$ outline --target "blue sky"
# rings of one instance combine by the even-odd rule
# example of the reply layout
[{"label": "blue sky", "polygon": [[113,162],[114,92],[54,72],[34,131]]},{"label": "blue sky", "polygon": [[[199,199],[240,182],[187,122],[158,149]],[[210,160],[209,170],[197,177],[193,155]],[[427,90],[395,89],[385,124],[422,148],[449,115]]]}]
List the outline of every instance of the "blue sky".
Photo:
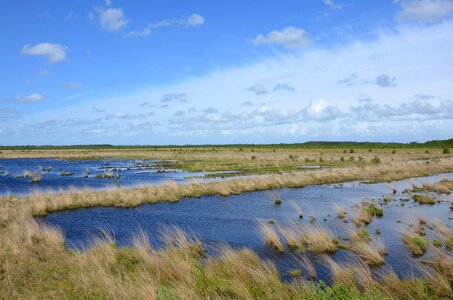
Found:
[{"label": "blue sky", "polygon": [[17,1],[0,1],[0,60],[2,68],[0,80],[0,145],[36,144],[86,144],[90,143],[135,144],[274,143],[287,143],[320,140],[395,141],[406,142],[453,137],[453,0],[393,0],[357,1],[352,0],[216,1],[209,0],[115,1]]}]

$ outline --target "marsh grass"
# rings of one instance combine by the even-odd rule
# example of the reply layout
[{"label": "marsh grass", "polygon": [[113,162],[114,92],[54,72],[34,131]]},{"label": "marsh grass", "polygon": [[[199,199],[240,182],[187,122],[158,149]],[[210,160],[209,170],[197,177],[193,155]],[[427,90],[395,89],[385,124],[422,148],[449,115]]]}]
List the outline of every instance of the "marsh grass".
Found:
[{"label": "marsh grass", "polygon": [[314,279],[318,278],[317,277],[317,273],[315,268],[313,264],[310,259],[306,256],[304,255],[302,255],[299,257],[299,261],[303,269],[307,274],[309,278]]},{"label": "marsh grass", "polygon": [[334,242],[334,236],[325,228],[319,225],[306,225],[301,229],[302,233],[302,242],[308,251],[315,253],[333,253],[337,251],[337,246]]},{"label": "marsh grass", "polygon": [[304,250],[301,239],[302,232],[301,231],[300,226],[297,225],[293,223],[289,225],[283,226],[280,225],[277,227],[279,232],[284,239],[285,239],[289,250],[292,250],[299,249],[300,252],[303,252]]},{"label": "marsh grass", "polygon": [[403,236],[403,241],[413,256],[421,256],[425,254],[429,246],[429,242],[421,235],[420,234],[407,232]]},{"label": "marsh grass", "polygon": [[301,208],[295,201],[291,201],[291,204],[294,209],[295,209],[298,214],[299,219],[302,219],[303,217],[303,213]]},{"label": "marsh grass", "polygon": [[18,201],[32,208],[34,215],[42,215],[54,211],[85,207],[114,205],[115,206],[136,206],[145,202],[177,201],[184,197],[219,194],[224,196],[244,192],[274,189],[284,187],[301,187],[312,184],[334,183],[355,180],[375,181],[380,180],[388,181],[413,176],[419,176],[425,174],[453,169],[453,160],[447,160],[437,164],[405,163],[403,164],[357,168],[353,167],[331,170],[323,170],[312,173],[306,173],[286,175],[274,175],[263,177],[240,178],[219,182],[200,183],[196,182],[183,185],[169,182],[159,186],[145,186],[130,188],[95,191],[84,189],[62,191],[58,193],[41,193],[23,197],[13,197],[10,201]]},{"label": "marsh grass", "polygon": [[[379,154],[383,159],[380,165],[326,170],[303,174],[275,175],[259,178],[234,179],[222,182],[179,184],[172,182],[157,186],[146,186],[128,189],[115,189],[104,191],[72,189],[55,193],[37,192],[21,197],[6,195],[0,198],[0,298],[11,299],[35,298],[40,299],[200,299],[295,299],[299,298],[312,299],[381,299],[386,297],[393,299],[452,299],[451,291],[446,288],[446,278],[453,268],[449,260],[442,258],[439,263],[432,263],[437,273],[426,279],[401,279],[391,274],[378,281],[373,278],[367,263],[357,262],[339,265],[329,257],[334,280],[332,286],[308,282],[284,283],[277,269],[270,261],[263,261],[251,249],[233,249],[225,246],[216,257],[206,257],[201,242],[180,232],[163,234],[162,238],[166,241],[166,247],[154,250],[147,236],[139,233],[134,240],[134,247],[128,248],[118,247],[111,237],[102,238],[83,251],[74,251],[66,249],[62,231],[37,224],[33,217],[54,211],[99,205],[134,206],[147,202],[178,201],[184,197],[208,195],[227,195],[250,191],[267,190],[284,187],[302,187],[307,185],[360,180],[368,182],[393,180],[453,170],[453,162],[447,158],[428,164],[403,160],[392,163],[385,160],[385,156]],[[337,249],[333,236],[325,229],[302,226],[301,241],[309,251],[317,253],[324,251],[330,253]],[[255,163],[265,163],[267,155],[260,153]],[[19,154],[24,156],[37,154],[24,152]],[[40,155],[53,155],[40,150]],[[438,285],[434,284],[436,280],[444,280]],[[325,160],[331,159],[326,155],[322,155]],[[244,151],[249,158],[251,152]],[[409,155],[406,159],[418,157]],[[278,238],[275,228],[271,227]]]},{"label": "marsh grass", "polygon": [[367,242],[371,240],[371,237],[368,231],[364,229],[351,228],[349,231],[349,240],[356,242],[358,241]]},{"label": "marsh grass", "polygon": [[425,194],[414,194],[413,197],[414,201],[419,203],[422,204],[427,204],[432,205],[436,203],[434,199],[430,196]]},{"label": "marsh grass", "polygon": [[281,205],[282,203],[281,197],[276,193],[271,193],[270,196],[275,205]]},{"label": "marsh grass", "polygon": [[73,172],[61,171],[60,174],[60,176],[71,176],[75,174]]},{"label": "marsh grass", "polygon": [[337,217],[342,219],[344,218],[346,213],[345,209],[341,206],[335,203],[334,205],[333,203],[333,207],[337,215]]},{"label": "marsh grass", "polygon": [[265,222],[259,221],[258,224],[259,230],[264,241],[267,246],[272,247],[277,251],[284,254],[285,250],[282,244],[279,236],[275,228],[270,224]]}]

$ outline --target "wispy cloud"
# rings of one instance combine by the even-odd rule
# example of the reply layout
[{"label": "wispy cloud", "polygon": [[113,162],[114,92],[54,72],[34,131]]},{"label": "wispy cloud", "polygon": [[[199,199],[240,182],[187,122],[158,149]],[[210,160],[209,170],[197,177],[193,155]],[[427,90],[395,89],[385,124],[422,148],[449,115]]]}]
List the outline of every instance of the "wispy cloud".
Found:
[{"label": "wispy cloud", "polygon": [[205,21],[203,16],[195,13],[185,18],[175,19],[163,20],[147,25],[144,29],[131,31],[126,34],[126,37],[130,37],[134,38],[143,37],[149,36],[153,31],[159,28],[176,26],[177,27],[194,27],[203,25]]},{"label": "wispy cloud", "polygon": [[78,19],[78,17],[77,13],[76,13],[72,11],[70,12],[65,16],[64,20],[69,21],[74,21]]},{"label": "wispy cloud", "polygon": [[378,86],[382,88],[396,87],[397,86],[396,77],[388,74],[381,74],[370,80],[365,78],[360,78],[356,73],[349,75],[346,77],[337,81],[337,84],[343,84],[350,87],[356,85],[361,84],[363,85],[370,84]]},{"label": "wispy cloud", "polygon": [[170,94],[166,94],[162,97],[161,102],[165,103],[172,102],[187,102],[187,94],[185,93],[168,93]]},{"label": "wispy cloud", "polygon": [[13,119],[22,117],[22,115],[18,110],[10,108],[0,108],[0,120],[2,120]]},{"label": "wispy cloud", "polygon": [[36,93],[32,93],[34,94],[24,95],[20,95],[16,98],[16,102],[23,103],[33,103],[40,102],[44,100],[44,96],[41,95]]},{"label": "wispy cloud", "polygon": [[64,89],[80,89],[81,87],[82,86],[78,83],[76,82],[70,82],[68,83],[67,83],[63,85]]},{"label": "wispy cloud", "polygon": [[330,8],[331,9],[336,10],[340,10],[344,7],[342,5],[337,3],[332,0],[322,0],[324,4]]},{"label": "wispy cloud", "polygon": [[137,119],[144,119],[148,116],[153,114],[144,114],[142,113],[138,114],[126,112],[117,112],[115,113],[106,115],[106,120],[113,119],[134,120]]}]

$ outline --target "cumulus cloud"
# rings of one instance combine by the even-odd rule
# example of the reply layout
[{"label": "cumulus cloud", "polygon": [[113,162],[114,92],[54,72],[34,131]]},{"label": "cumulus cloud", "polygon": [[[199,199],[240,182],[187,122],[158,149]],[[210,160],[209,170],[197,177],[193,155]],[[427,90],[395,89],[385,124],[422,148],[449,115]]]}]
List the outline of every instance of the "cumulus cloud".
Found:
[{"label": "cumulus cloud", "polygon": [[266,94],[268,93],[267,88],[263,85],[258,84],[251,86],[246,89],[247,91],[251,91],[251,92],[255,93],[256,96],[260,96],[261,95]]},{"label": "cumulus cloud", "polygon": [[357,74],[352,74],[342,79],[337,81],[337,84],[343,84],[347,86],[351,86],[356,85],[359,81],[359,76],[358,78]]},{"label": "cumulus cloud", "polygon": [[381,74],[375,77],[374,79],[370,80],[364,78],[360,78],[357,74],[354,73],[342,79],[337,81],[337,84],[343,84],[347,86],[353,86],[359,84],[371,84],[376,85],[383,88],[393,87],[397,87],[396,78],[397,77],[386,74]]},{"label": "cumulus cloud", "polygon": [[415,21],[426,22],[431,22],[439,20],[448,16],[453,12],[453,0],[398,0],[393,2],[395,2],[401,5],[401,10],[399,15],[402,19],[406,19]]},{"label": "cumulus cloud", "polygon": [[146,115],[150,115],[153,113],[147,114],[137,114],[126,112],[117,112],[115,113],[106,115],[106,117],[105,117],[107,120],[112,119],[120,119],[127,120],[140,119],[144,119],[148,116]]},{"label": "cumulus cloud", "polygon": [[312,101],[307,107],[303,109],[302,114],[309,120],[322,121],[320,122],[330,121],[335,119],[342,115],[342,114],[336,105],[330,104],[321,98],[320,100]]},{"label": "cumulus cloud", "polygon": [[40,102],[44,100],[44,96],[41,95],[36,93],[32,93],[34,94],[24,95],[20,95],[16,98],[16,102],[23,103],[33,103]]},{"label": "cumulus cloud", "polygon": [[389,87],[396,87],[396,78],[395,76],[391,76],[387,74],[382,74],[378,76],[377,76],[375,80],[375,83],[379,86],[384,88]]},{"label": "cumulus cloud", "polygon": [[58,62],[65,60],[66,56],[65,52],[66,48],[65,46],[59,44],[45,43],[41,43],[33,46],[26,44],[22,49],[21,53],[24,55],[29,55],[46,56],[49,62],[53,63]]},{"label": "cumulus cloud", "polygon": [[416,96],[415,100],[410,102],[406,102],[399,104],[393,104],[383,103],[375,99],[370,99],[361,103],[360,105],[350,107],[354,117],[357,119],[369,121],[375,121],[392,120],[396,121],[415,120],[430,120],[453,119],[453,101],[436,99],[437,98],[421,98]]},{"label": "cumulus cloud", "polygon": [[245,106],[254,106],[254,103],[250,101],[245,101],[247,102],[244,102],[240,105]]},{"label": "cumulus cloud", "polygon": [[287,83],[278,83],[280,84],[276,84],[273,88],[273,91],[277,91],[284,90],[292,92],[295,92],[295,88]]},{"label": "cumulus cloud", "polygon": [[199,26],[205,23],[204,17],[198,14],[192,14],[187,18],[186,23],[187,26]]},{"label": "cumulus cloud", "polygon": [[287,48],[297,48],[310,46],[311,42],[306,33],[305,30],[291,26],[289,26],[279,31],[275,30],[268,33],[267,35],[259,34],[256,37],[252,42],[253,44],[258,46],[263,45],[274,45],[281,46]]},{"label": "cumulus cloud", "polygon": [[94,105],[92,105],[90,110],[92,111],[90,112],[98,113],[105,112],[105,109],[101,109]]},{"label": "cumulus cloud", "polygon": [[106,8],[96,8],[95,10],[98,14],[99,20],[99,24],[103,30],[111,32],[116,32],[120,30],[126,26],[130,22],[125,17],[122,8],[112,8],[108,7]]},{"label": "cumulus cloud", "polygon": [[330,8],[330,9],[337,10],[341,10],[343,8],[341,4],[336,3],[332,0],[322,0],[324,4]]},{"label": "cumulus cloud", "polygon": [[162,97],[161,102],[165,103],[172,102],[180,102],[182,103],[187,102],[187,98],[186,100],[187,94],[185,93],[169,93],[171,94],[166,94]]}]

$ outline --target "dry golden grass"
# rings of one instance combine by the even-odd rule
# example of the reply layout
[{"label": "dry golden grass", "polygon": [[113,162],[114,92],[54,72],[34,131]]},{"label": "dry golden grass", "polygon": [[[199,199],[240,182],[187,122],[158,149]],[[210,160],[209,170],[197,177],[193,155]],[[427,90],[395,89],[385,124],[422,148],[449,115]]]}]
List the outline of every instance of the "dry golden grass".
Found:
[{"label": "dry golden grass", "polygon": [[270,224],[266,222],[260,221],[259,220],[258,224],[260,232],[266,245],[275,248],[278,252],[283,253],[285,250],[282,244],[279,236],[275,228]]},{"label": "dry golden grass", "polygon": [[302,242],[308,251],[315,253],[333,253],[337,250],[337,246],[334,242],[334,236],[326,229],[321,226],[317,225],[307,225],[302,228]]},{"label": "dry golden grass", "polygon": [[335,284],[341,284],[351,289],[369,290],[376,286],[377,284],[373,278],[370,268],[366,264],[359,260],[352,261],[345,264],[341,264],[334,261],[331,257],[327,256],[323,256],[322,259],[324,263],[329,267],[332,273],[333,280]]},{"label": "dry golden grass", "polygon": [[337,217],[342,219],[344,218],[346,213],[345,209],[341,206],[335,203],[333,206],[334,209],[337,215]]},{"label": "dry golden grass", "polygon": [[310,260],[309,258],[304,255],[303,255],[299,258],[300,260],[301,266],[311,279],[316,279],[317,277],[317,273],[315,268],[313,264]]},{"label": "dry golden grass", "polygon": [[302,233],[300,227],[294,223],[286,226],[282,226],[278,225],[278,230],[282,237],[285,239],[289,249],[291,250],[295,249],[299,249],[299,251],[303,251],[304,249],[302,243],[301,237]]},{"label": "dry golden grass", "polygon": [[302,219],[303,217],[303,213],[301,208],[295,201],[291,201],[291,204],[298,214],[299,219]]},{"label": "dry golden grass", "polygon": [[383,251],[378,248],[374,246],[376,245],[365,243],[367,242],[358,241],[360,242],[355,242],[350,245],[349,250],[356,254],[358,256],[365,262],[369,265],[372,266],[376,266],[384,264],[385,262],[383,255],[381,254],[382,252]]}]

